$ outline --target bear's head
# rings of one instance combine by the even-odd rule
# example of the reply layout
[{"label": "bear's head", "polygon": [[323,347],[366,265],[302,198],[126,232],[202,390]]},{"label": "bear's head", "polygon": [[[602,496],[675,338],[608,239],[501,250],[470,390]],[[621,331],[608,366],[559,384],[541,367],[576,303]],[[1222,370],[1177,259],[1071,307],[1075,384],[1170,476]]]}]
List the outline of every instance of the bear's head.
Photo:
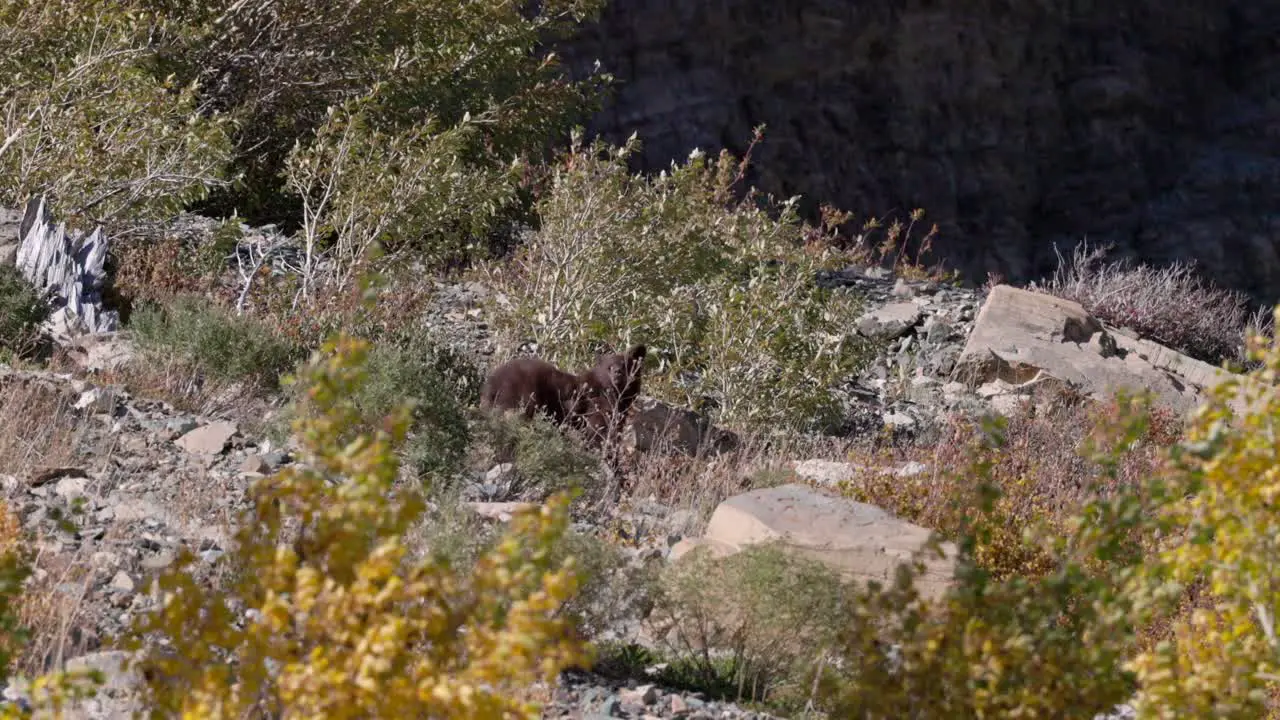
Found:
[{"label": "bear's head", "polygon": [[647,346],[640,344],[634,346],[624,353],[607,352],[597,356],[595,364],[588,373],[587,381],[596,391],[609,393],[616,397],[626,397],[630,399],[638,394],[641,382],[641,374]]}]

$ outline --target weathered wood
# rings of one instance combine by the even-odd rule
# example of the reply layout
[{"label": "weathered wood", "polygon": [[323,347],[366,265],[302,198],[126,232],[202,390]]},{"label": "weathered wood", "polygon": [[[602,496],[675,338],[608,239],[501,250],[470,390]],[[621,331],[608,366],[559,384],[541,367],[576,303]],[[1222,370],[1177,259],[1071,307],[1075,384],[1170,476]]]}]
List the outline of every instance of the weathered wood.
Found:
[{"label": "weathered wood", "polygon": [[14,262],[20,274],[45,295],[52,311],[44,327],[55,339],[66,340],[83,334],[116,331],[119,322],[118,313],[103,306],[102,288],[106,280],[104,267],[108,248],[108,239],[99,227],[86,237],[79,233],[68,232],[63,223],[55,223],[50,208],[43,197],[32,198],[28,204],[19,229],[19,241]]}]

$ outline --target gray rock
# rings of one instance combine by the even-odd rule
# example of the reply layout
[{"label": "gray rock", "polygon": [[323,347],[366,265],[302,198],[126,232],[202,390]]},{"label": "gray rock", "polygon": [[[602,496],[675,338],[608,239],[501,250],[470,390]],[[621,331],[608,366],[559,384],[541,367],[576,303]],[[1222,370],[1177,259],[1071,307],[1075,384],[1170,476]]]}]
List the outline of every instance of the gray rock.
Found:
[{"label": "gray rock", "polygon": [[50,210],[43,196],[29,200],[22,223],[23,233],[14,260],[15,267],[38,291],[51,299],[50,306],[57,308],[44,323],[44,329],[54,337],[64,341],[86,333],[110,332],[116,330],[119,320],[118,314],[104,306],[101,289],[107,280],[104,265],[107,255],[107,238],[98,228],[87,236],[68,231],[63,224],[55,224]]},{"label": "gray rock", "polygon": [[883,340],[891,340],[901,337],[920,321],[922,314],[920,306],[913,302],[896,302],[872,310],[858,319],[856,326],[859,333],[865,337]]},{"label": "gray rock", "polygon": [[703,416],[689,410],[672,406],[652,398],[642,397],[635,404],[635,410],[624,432],[624,443],[640,452],[659,453],[718,455],[736,448],[739,441],[735,433],[711,426]]},{"label": "gray rock", "polygon": [[841,483],[855,479],[865,471],[864,467],[852,463],[819,459],[808,459],[795,463],[792,470],[800,477],[823,486],[834,487]]},{"label": "gray rock", "polygon": [[650,684],[645,684],[632,689],[625,689],[619,692],[619,699],[624,703],[644,706],[648,706],[654,704],[659,696],[658,692],[654,686]]},{"label": "gray rock", "polygon": [[218,421],[199,427],[184,434],[175,441],[177,445],[189,453],[195,455],[217,455],[222,453],[231,439],[239,430],[235,423],[224,421]]},{"label": "gray rock", "polygon": [[134,581],[129,574],[123,571],[118,571],[113,577],[111,583],[111,587],[115,590],[128,593],[132,593],[135,589],[136,585]]},{"label": "gray rock", "polygon": [[54,489],[54,493],[65,500],[70,501],[85,496],[88,479],[82,476],[76,476],[72,477],[66,477],[58,481]]},{"label": "gray rock", "polygon": [[241,472],[261,475],[265,475],[272,471],[271,465],[263,456],[255,454],[251,454],[241,463],[239,468]]},{"label": "gray rock", "polygon": [[[776,541],[788,548],[824,563],[850,580],[889,582],[899,564],[910,560],[928,541],[931,534],[927,529],[895,518],[875,506],[823,494],[804,485],[790,484],[741,494],[722,501],[713,514],[702,539],[681,541],[671,552],[673,562],[697,548],[704,547],[717,556],[728,556],[747,546]],[[926,568],[916,584],[924,596],[939,596],[950,584],[954,570],[955,546],[944,542],[945,558],[926,553],[920,559]]]}]

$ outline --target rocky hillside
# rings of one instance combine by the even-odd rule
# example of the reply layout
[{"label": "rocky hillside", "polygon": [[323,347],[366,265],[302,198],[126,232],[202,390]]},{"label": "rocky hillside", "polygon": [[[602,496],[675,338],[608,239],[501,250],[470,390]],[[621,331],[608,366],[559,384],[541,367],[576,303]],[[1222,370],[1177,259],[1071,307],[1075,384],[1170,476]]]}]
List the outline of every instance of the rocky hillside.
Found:
[{"label": "rocky hillside", "polygon": [[[251,482],[295,461],[295,444],[270,440],[263,429],[276,411],[257,406],[204,415],[179,410],[166,402],[136,396],[101,373],[138,361],[127,333],[107,332],[68,339],[70,372],[0,368],[0,410],[8,424],[10,465],[0,468],[5,501],[41,546],[34,583],[50,594],[48,617],[37,638],[50,662],[106,671],[107,690],[79,707],[83,717],[118,718],[134,706],[136,678],[119,668],[126,655],[112,648],[113,638],[157,602],[151,579],[185,549],[197,554],[197,577],[214,582]],[[946,418],[992,412],[1011,415],[1043,405],[1045,387],[1104,398],[1121,386],[1150,388],[1165,406],[1186,411],[1219,376],[1214,368],[1099,321],[1075,303],[1005,285],[983,292],[895,277],[878,268],[851,267],[821,278],[827,286],[852,288],[869,302],[851,332],[881,344],[882,353],[845,387],[852,437],[872,437],[884,427],[907,445],[927,447],[938,442]],[[604,535],[607,528],[626,527],[625,564],[634,570],[677,562],[695,547],[709,546],[723,558],[773,538],[853,579],[887,579],[902,556],[921,548],[930,531],[875,506],[843,498],[851,484],[887,473],[895,484],[932,483],[940,469],[931,459],[857,464],[832,454],[756,456],[737,442],[703,444],[709,433],[729,437],[692,412],[645,398],[627,433],[632,452],[656,464],[634,461],[638,473],[653,472],[667,454],[745,456],[746,460],[693,466],[695,493],[713,498],[721,474],[731,475],[729,487],[743,487],[754,463],[778,465],[788,483],[727,497],[708,518],[671,499],[623,503],[603,518],[579,521],[579,532]],[[753,718],[766,716],[695,692],[665,686],[659,670],[649,668],[655,679],[568,673],[559,687],[549,688],[545,717]],[[440,285],[426,320],[464,354],[482,358],[492,351],[488,327],[475,307],[488,291],[480,282]],[[662,637],[619,578],[617,589],[601,594],[602,638],[657,647]],[[490,487],[514,470],[500,464],[470,478],[468,512],[489,523],[508,519],[515,506]],[[950,583],[951,559],[934,563],[921,588],[936,595]],[[14,439],[37,446],[25,455],[14,455]],[[14,701],[26,697],[19,682],[5,692]]]},{"label": "rocky hillside", "polygon": [[1247,291],[1269,303],[1280,278],[1280,61],[1280,3],[1275,0],[1126,0],[1110,3],[1043,2],[1026,4],[812,0],[700,2],[641,1],[611,4],[602,21],[565,49],[583,69],[598,58],[622,83],[595,123],[595,130],[618,140],[636,131],[645,144],[641,165],[660,170],[692,149],[743,148],[756,124],[767,123],[766,141],[757,152],[760,185],[784,197],[797,194],[865,214],[898,215],[920,206],[944,231],[936,250],[978,282],[991,270],[1024,282],[1053,269],[1054,243],[1065,250],[1083,239],[1115,243],[1120,253],[1155,263],[1194,258],[1219,284]]}]

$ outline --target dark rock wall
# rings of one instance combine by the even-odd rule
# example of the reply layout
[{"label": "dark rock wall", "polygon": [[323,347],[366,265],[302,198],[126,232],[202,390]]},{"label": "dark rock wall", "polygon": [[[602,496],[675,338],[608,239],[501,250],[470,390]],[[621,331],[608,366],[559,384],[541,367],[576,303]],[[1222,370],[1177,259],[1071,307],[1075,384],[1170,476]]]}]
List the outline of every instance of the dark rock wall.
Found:
[{"label": "dark rock wall", "polygon": [[991,269],[1013,280],[1031,280],[1054,267],[1053,244],[1066,249],[1083,239],[1114,242],[1119,252],[1158,264],[1176,258],[1196,259],[1213,279],[1274,302],[1280,295],[1280,0],[1084,0],[1001,2],[990,0],[615,0],[603,18],[564,49],[572,67],[585,67],[598,58],[623,84],[590,129],[618,142],[636,130],[644,142],[643,169],[658,170],[695,148],[742,150],[754,124],[767,123],[766,141],[758,150],[758,184],[767,191],[881,216],[922,206],[944,232],[937,247],[953,265],[980,282]]}]

